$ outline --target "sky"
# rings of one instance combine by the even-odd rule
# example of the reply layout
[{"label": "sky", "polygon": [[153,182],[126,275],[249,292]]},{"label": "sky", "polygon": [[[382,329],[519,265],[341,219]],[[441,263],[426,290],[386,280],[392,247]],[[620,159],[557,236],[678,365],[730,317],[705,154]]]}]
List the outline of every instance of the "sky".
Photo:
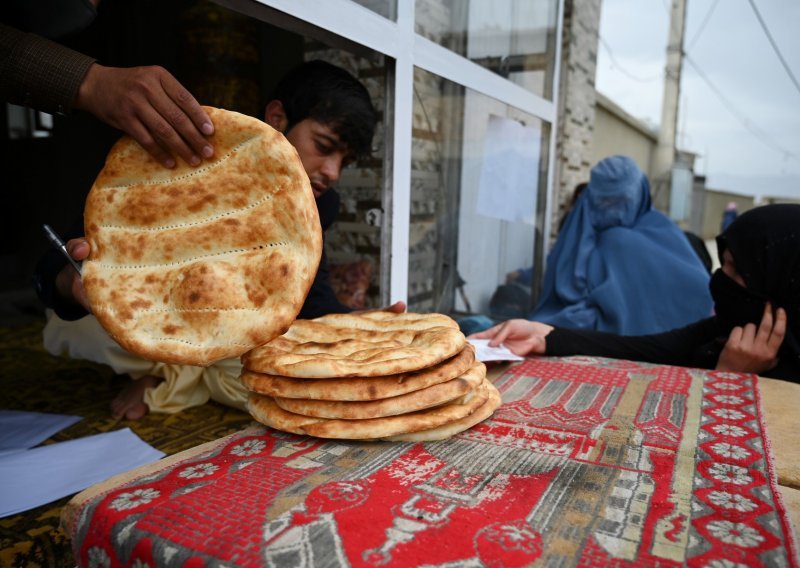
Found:
[{"label": "sky", "polygon": [[[686,0],[687,4],[677,139],[678,148],[699,154],[694,173],[706,176],[707,188],[757,196],[779,196],[800,198],[800,85],[796,85],[773,48],[749,0]],[[596,83],[597,89],[632,115],[656,127],[660,123],[666,48],[669,25],[670,0],[602,0]],[[752,0],[793,77],[800,84],[800,4],[799,0]]]}]

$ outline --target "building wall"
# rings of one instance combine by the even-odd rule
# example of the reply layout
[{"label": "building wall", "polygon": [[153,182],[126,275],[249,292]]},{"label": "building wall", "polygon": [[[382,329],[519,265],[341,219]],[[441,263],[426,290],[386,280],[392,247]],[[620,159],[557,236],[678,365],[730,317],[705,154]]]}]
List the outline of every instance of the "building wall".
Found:
[{"label": "building wall", "polygon": [[625,116],[623,111],[603,96],[598,94],[598,102],[596,107],[594,135],[590,153],[590,160],[592,165],[609,156],[616,155],[627,155],[634,159],[638,166],[650,177],[653,157],[657,143],[657,134],[633,119]]},{"label": "building wall", "polygon": [[592,163],[591,149],[595,130],[595,111],[596,101],[595,80],[601,0],[565,0],[561,53],[561,72],[560,76],[554,185],[552,199],[551,235],[555,234],[559,220],[569,206],[575,186],[588,179]]}]

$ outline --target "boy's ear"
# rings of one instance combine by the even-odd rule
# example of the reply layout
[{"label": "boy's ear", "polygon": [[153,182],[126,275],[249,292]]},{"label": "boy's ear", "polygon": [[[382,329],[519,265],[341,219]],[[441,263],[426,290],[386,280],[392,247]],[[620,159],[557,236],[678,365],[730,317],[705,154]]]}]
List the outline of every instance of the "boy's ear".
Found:
[{"label": "boy's ear", "polygon": [[266,105],[265,112],[265,122],[275,129],[282,133],[283,133],[288,125],[288,120],[282,102],[278,100],[272,100]]}]

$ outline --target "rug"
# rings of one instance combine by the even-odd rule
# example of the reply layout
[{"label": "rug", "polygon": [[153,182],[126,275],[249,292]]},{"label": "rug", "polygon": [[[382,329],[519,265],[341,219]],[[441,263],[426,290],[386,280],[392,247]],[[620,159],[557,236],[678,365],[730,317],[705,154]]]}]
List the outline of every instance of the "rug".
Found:
[{"label": "rug", "polygon": [[64,522],[72,538],[75,556],[81,566],[262,566],[526,566],[533,563],[560,566],[798,566],[797,546],[778,493],[763,427],[755,376],[694,370],[596,358],[529,359],[511,368],[495,381],[505,401],[492,418],[449,440],[427,443],[343,442],[291,435],[259,426],[246,429],[163,467],[152,467],[78,496],[65,511]]},{"label": "rug", "polygon": [[[111,368],[87,362],[52,356],[42,348],[41,336],[44,320],[29,325],[0,328],[0,408],[82,416],[82,420],[47,441],[53,443],[129,427],[144,441],[170,455],[239,431],[252,422],[250,416],[238,410],[211,403],[171,415],[149,415],[138,421],[115,421],[110,417],[109,403],[126,383],[126,379],[115,375]],[[55,502],[15,515],[0,519],[0,566],[27,567],[75,567],[69,540],[59,527],[59,517],[62,507],[70,500],[66,497]]]}]

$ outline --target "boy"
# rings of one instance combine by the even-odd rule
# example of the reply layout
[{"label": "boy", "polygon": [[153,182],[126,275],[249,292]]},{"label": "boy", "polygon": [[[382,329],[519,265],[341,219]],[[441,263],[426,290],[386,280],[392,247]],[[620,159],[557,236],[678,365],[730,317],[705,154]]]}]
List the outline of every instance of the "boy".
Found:
[{"label": "boy", "polygon": [[[37,270],[40,298],[57,313],[48,322],[44,331],[44,345],[53,354],[68,353],[71,357],[90,360],[109,365],[119,374],[129,374],[134,380],[111,402],[112,414],[115,418],[139,419],[149,411],[170,413],[205,403],[209,398],[244,410],[247,394],[238,379],[241,368],[240,360],[224,360],[205,368],[186,365],[156,363],[142,359],[124,350],[106,334],[95,318],[87,314],[90,308],[79,278],[59,255],[47,254]],[[312,61],[301,65],[291,71],[281,80],[265,109],[265,121],[275,129],[281,131],[296,148],[311,183],[324,232],[332,224],[338,214],[339,198],[332,186],[339,178],[342,168],[358,157],[369,154],[376,121],[376,115],[366,90],[357,79],[339,67],[320,61]],[[349,312],[349,308],[338,302],[329,282],[327,260],[323,251],[320,267],[298,318],[314,318],[325,314]],[[66,246],[74,259],[81,261],[89,255],[89,245],[84,239],[71,239]],[[399,313],[406,309],[401,301],[386,309]]]}]

